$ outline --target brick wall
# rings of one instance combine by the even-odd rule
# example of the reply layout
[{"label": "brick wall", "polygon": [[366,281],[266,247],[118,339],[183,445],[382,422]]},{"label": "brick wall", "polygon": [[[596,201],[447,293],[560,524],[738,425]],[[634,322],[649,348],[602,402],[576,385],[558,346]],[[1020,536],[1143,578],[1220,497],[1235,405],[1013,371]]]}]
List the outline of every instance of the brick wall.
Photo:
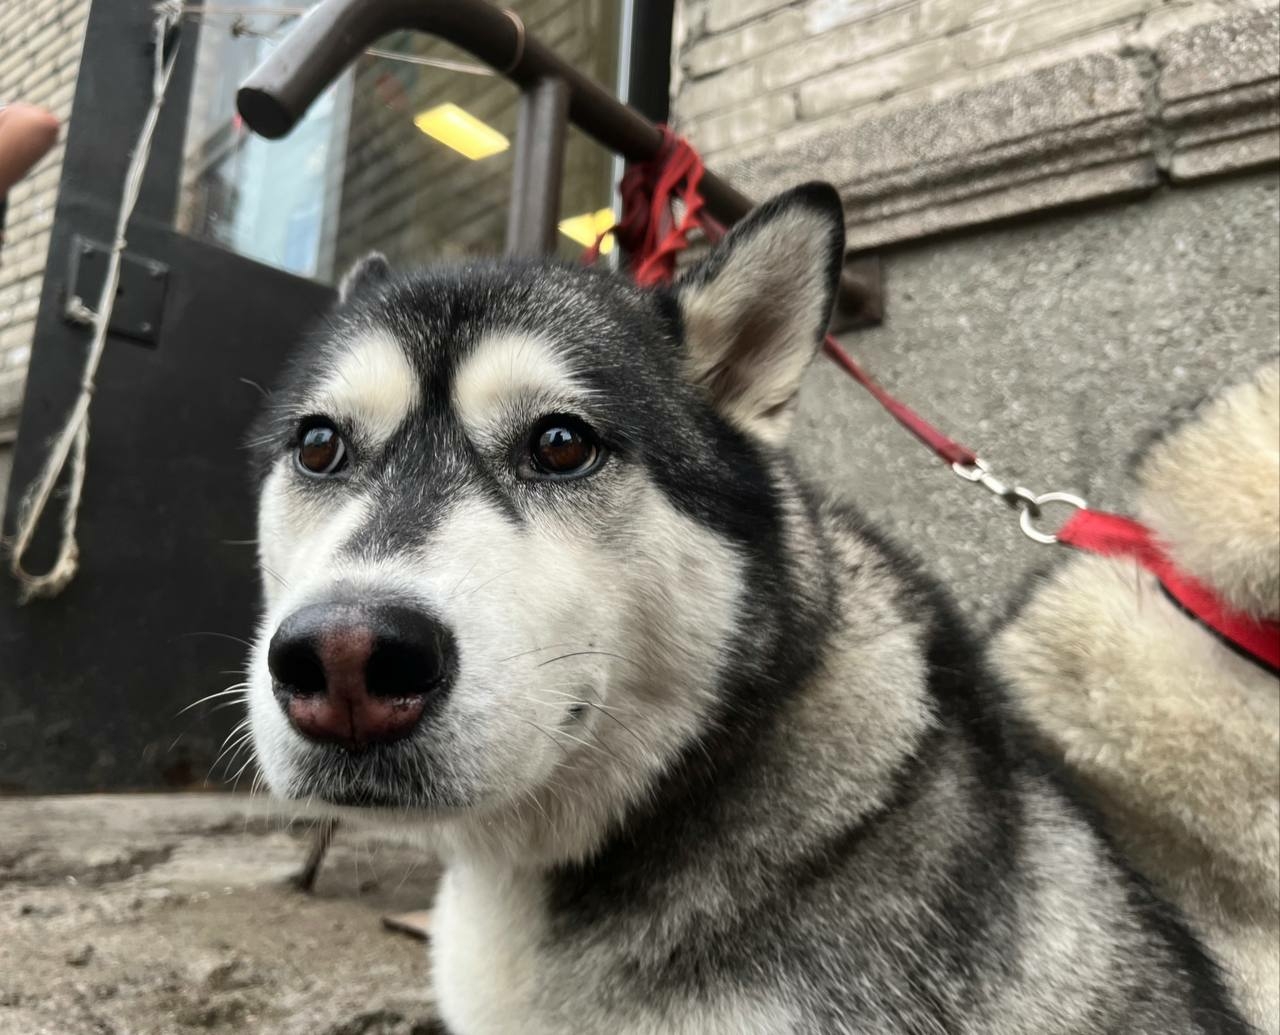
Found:
[{"label": "brick wall", "polygon": [[924,101],[931,101],[984,84],[1089,53],[1118,51],[1143,36],[1273,4],[1258,0],[1031,0],[677,0],[683,37],[678,43],[679,82],[674,99],[678,122],[708,156],[722,160],[760,150],[782,151],[828,128]]},{"label": "brick wall", "polygon": [[802,179],[821,178],[835,183],[844,198],[851,249],[866,249],[1085,201],[1130,196],[1160,187],[1280,163],[1280,12],[1273,0],[689,0],[678,0],[673,119],[720,171],[750,193],[761,197]]},{"label": "brick wall", "polygon": [[[63,139],[10,194],[5,231],[5,245],[0,251],[0,435],[4,434],[19,406],[42,279],[61,167]],[[70,112],[89,0],[13,0],[0,4],[0,103],[20,100],[46,107],[65,121]]]}]

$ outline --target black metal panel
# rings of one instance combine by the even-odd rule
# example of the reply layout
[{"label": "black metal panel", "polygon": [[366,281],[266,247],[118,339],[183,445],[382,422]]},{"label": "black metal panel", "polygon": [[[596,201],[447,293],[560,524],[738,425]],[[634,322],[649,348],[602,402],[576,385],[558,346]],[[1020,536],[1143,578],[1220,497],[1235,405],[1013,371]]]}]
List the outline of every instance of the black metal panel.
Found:
[{"label": "black metal panel", "polygon": [[[150,0],[94,0],[90,9],[63,162],[60,189],[60,205],[64,200],[99,199],[113,208],[119,201],[131,153],[152,94],[154,8]],[[138,219],[170,224],[177,205],[180,163],[198,40],[198,20],[186,18],[178,34],[178,56],[154,136],[151,155],[135,211]],[[111,241],[110,231],[96,238]]]},{"label": "black metal panel", "polygon": [[[149,316],[161,312],[151,347],[114,335],[107,341],[91,410],[87,474],[79,521],[80,573],[60,597],[17,604],[17,583],[0,573],[0,791],[76,791],[184,785],[202,780],[237,712],[203,707],[179,716],[182,706],[235,680],[230,671],[241,667],[258,600],[252,546],[254,522],[242,439],[260,398],[302,327],[330,304],[331,290],[177,234],[169,226],[176,205],[182,142],[196,46],[195,22],[187,19],[181,29],[181,48],[128,239],[128,252],[168,267],[163,294],[143,292]],[[89,16],[4,520],[4,532],[12,533],[21,495],[40,470],[47,448],[76,397],[91,330],[64,319],[75,240],[110,241],[129,156],[152,95],[152,0],[96,0]],[[48,568],[62,501],[55,495],[26,563],[30,571]]]},{"label": "black metal panel", "polygon": [[[130,246],[171,267],[158,348],[112,339],[102,360],[91,418],[87,475],[79,527],[81,572],[61,597],[18,605],[13,581],[0,582],[0,790],[74,791],[183,785],[202,780],[237,712],[206,707],[176,715],[189,702],[237,680],[233,671],[241,666],[258,601],[252,545],[255,531],[243,441],[261,396],[257,385],[269,385],[301,324],[328,307],[331,289],[276,271],[162,228],[144,227],[130,233]],[[39,341],[30,372],[6,521],[11,532],[19,494],[40,467],[45,447],[73,397],[89,331],[42,314]],[[47,542],[30,560],[37,571],[49,560]],[[71,207],[64,215],[76,221],[89,216]]]}]

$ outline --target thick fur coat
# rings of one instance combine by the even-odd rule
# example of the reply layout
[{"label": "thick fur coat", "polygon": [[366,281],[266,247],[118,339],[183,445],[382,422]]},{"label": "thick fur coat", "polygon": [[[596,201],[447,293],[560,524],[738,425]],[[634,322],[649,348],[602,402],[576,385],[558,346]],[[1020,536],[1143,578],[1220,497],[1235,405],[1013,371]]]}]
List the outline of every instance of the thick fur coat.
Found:
[{"label": "thick fur coat", "polygon": [[[1161,591],[1155,577],[1130,562],[1081,555],[1053,574],[995,643],[994,659],[1047,746],[1074,771],[1105,819],[1111,835],[1139,870],[1182,907],[1219,958],[1249,1017],[1262,1032],[1280,1033],[1280,679],[1232,650],[1178,609]],[[1280,618],[1280,369],[1272,362],[1250,380],[1204,406],[1192,421],[1160,440],[1140,464],[1138,514],[1166,545],[1179,567],[1249,614],[1262,619]]]},{"label": "thick fur coat", "polygon": [[545,264],[483,264],[395,277],[374,261],[351,278],[342,307],[299,358],[256,433],[261,488],[260,545],[266,600],[249,686],[253,744],[266,779],[277,795],[419,834],[446,860],[433,927],[434,980],[445,1027],[456,1035],[746,1035],[914,1033],[1004,1035],[1221,1033],[1244,1031],[1210,962],[1174,912],[1127,868],[1007,721],[1001,696],[944,598],[849,509],[802,485],[784,448],[796,391],[824,333],[841,267],[844,223],[835,191],[809,184],[762,206],[672,289],[640,290],[617,276]]}]

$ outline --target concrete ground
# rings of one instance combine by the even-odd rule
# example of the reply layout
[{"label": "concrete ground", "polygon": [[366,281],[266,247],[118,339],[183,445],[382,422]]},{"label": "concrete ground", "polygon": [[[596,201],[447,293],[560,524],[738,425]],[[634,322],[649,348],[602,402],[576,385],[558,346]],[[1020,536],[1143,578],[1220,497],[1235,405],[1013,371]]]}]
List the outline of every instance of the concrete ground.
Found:
[{"label": "concrete ground", "polygon": [[424,1035],[430,1015],[425,944],[383,927],[381,915],[422,908],[430,904],[436,871],[420,852],[339,832],[312,896],[290,885],[311,843],[306,827],[287,828],[246,796],[204,794],[0,799],[0,1035],[186,1035],[190,1033],[250,1033],[268,1035]]}]

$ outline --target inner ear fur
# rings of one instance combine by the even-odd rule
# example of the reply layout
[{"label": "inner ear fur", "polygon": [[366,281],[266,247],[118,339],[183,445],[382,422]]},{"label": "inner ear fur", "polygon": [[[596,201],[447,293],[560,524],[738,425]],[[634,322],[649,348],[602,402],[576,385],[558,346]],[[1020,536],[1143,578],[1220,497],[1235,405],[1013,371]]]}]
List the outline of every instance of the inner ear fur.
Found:
[{"label": "inner ear fur", "polygon": [[732,230],[710,255],[681,279],[676,288],[684,332],[686,377],[706,390],[713,405],[727,420],[767,441],[780,441],[789,425],[793,401],[807,367],[824,336],[835,298],[844,254],[843,210],[836,190],[826,183],[811,183],[792,189],[762,205]]}]

